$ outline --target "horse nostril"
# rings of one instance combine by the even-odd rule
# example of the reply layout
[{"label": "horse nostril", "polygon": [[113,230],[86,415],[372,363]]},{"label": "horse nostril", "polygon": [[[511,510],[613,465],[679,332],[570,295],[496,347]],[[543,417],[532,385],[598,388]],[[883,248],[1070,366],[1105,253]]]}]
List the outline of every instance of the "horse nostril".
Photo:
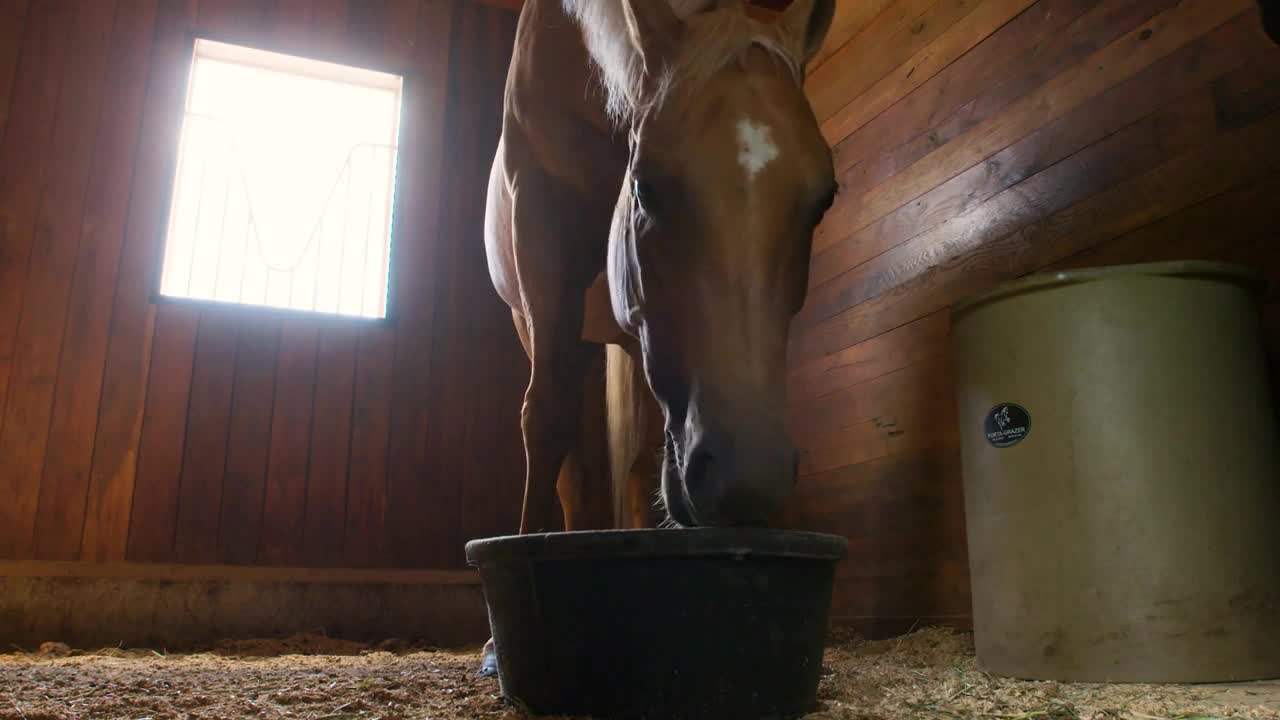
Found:
[{"label": "horse nostril", "polygon": [[713,460],[712,454],[700,445],[692,450],[686,466],[685,479],[686,487],[690,493],[696,493],[704,488],[709,472],[709,468]]}]

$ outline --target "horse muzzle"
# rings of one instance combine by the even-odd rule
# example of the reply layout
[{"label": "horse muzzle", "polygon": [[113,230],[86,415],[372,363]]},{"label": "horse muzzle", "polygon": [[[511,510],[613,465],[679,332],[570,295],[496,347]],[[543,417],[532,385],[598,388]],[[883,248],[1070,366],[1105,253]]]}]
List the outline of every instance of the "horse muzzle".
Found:
[{"label": "horse muzzle", "polygon": [[714,431],[695,434],[680,468],[686,513],[696,526],[763,526],[781,507],[795,486],[797,470],[797,452],[784,434],[777,432],[765,434]]}]

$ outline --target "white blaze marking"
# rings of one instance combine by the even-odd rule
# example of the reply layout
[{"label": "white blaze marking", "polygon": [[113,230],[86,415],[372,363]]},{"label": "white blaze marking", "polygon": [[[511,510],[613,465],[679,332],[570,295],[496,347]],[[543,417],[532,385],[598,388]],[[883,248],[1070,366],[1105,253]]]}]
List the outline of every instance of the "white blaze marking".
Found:
[{"label": "white blaze marking", "polygon": [[737,125],[737,137],[739,150],[738,159],[740,164],[751,180],[771,162],[778,157],[779,152],[777,147],[772,141],[770,128],[747,118],[742,118]]}]

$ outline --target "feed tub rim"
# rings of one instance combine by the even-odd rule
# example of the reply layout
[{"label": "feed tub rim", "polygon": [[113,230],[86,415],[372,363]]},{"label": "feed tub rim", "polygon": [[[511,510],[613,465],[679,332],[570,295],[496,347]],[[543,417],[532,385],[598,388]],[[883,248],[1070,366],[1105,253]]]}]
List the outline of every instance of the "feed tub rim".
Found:
[{"label": "feed tub rim", "polygon": [[990,289],[958,301],[952,308],[953,318],[958,318],[981,306],[1019,294],[1127,276],[1167,277],[1188,279],[1196,277],[1234,283],[1260,298],[1269,286],[1264,274],[1254,268],[1234,263],[1198,260],[1176,260],[1130,264],[1106,265],[1066,270],[1036,273],[1001,283]]},{"label": "feed tub rim", "polygon": [[847,554],[848,540],[842,536],[806,531],[750,528],[679,528],[675,529],[639,529],[589,530],[497,536],[469,541],[465,547],[466,561],[472,567],[511,561],[560,559],[596,559],[719,556],[733,558],[761,557],[839,562]]}]

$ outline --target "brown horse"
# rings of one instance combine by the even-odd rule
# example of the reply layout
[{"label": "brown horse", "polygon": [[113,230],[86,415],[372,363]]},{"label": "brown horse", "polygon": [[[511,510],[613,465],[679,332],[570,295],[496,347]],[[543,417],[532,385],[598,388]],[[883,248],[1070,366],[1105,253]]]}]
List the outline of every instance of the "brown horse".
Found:
[{"label": "brown horse", "polygon": [[[819,49],[832,20],[835,0],[796,0],[771,24],[749,17],[740,0],[525,0],[505,94],[504,124],[490,179],[485,239],[493,285],[508,306],[533,367],[521,416],[527,463],[521,533],[554,528],[558,487],[565,529],[645,524],[644,446],[663,449],[661,499],[670,523],[681,526],[762,524],[783,503],[796,481],[796,454],[784,428],[784,364],[789,323],[804,301],[812,232],[835,196],[832,156],[802,89],[805,65]],[[607,347],[609,453],[612,483],[584,471],[584,378]],[[644,408],[656,399],[662,425]],[[606,400],[589,394],[588,405]]]}]

